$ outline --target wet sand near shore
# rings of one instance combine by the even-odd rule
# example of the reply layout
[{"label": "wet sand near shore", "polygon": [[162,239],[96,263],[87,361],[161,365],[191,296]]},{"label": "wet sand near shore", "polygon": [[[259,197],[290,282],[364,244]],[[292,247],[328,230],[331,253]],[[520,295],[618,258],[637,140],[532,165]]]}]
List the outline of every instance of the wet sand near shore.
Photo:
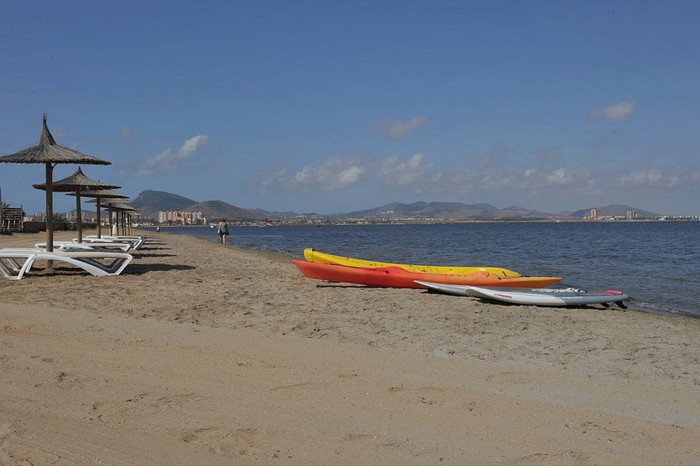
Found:
[{"label": "wet sand near shore", "polygon": [[[699,465],[700,461],[700,353],[696,344],[700,321],[597,306],[578,308],[546,308],[504,305],[411,289],[382,289],[305,279],[286,255],[218,245],[200,238],[148,232],[149,240],[120,277],[93,277],[58,264],[55,271],[35,270],[20,281],[0,280],[0,464],[215,465],[221,464],[462,465],[550,464],[555,465]],[[43,235],[0,236],[0,247],[27,247],[44,240]],[[56,240],[73,238],[71,233],[57,233]]]}]

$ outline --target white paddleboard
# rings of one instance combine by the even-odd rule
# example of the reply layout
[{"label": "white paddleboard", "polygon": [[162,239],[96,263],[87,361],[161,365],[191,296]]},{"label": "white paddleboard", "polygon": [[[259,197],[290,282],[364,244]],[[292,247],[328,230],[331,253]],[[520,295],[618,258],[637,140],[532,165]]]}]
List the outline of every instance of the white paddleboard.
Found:
[{"label": "white paddleboard", "polygon": [[450,294],[475,297],[500,301],[508,303],[544,306],[573,306],[591,304],[604,304],[623,301],[629,299],[628,295],[619,291],[589,292],[575,288],[559,289],[492,288],[472,286],[454,285],[417,281],[415,282],[435,291]]}]

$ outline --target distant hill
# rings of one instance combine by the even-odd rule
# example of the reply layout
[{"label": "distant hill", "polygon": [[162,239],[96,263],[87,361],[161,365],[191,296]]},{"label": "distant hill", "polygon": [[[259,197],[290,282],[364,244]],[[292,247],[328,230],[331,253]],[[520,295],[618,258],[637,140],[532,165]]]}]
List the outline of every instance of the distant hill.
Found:
[{"label": "distant hill", "polygon": [[516,206],[505,209],[499,209],[489,204],[482,203],[478,204],[466,204],[454,202],[418,202],[410,204],[393,203],[372,209],[335,215],[339,217],[360,218],[381,218],[392,219],[409,217],[420,219],[436,218],[447,220],[485,219],[536,218],[545,218],[558,217],[558,215],[520,208]]},{"label": "distant hill", "polygon": [[141,217],[146,217],[156,219],[159,211],[184,211],[201,212],[208,220],[213,221],[223,218],[233,221],[240,220],[261,220],[266,218],[270,218],[270,215],[258,209],[246,209],[240,208],[219,200],[199,202],[185,197],[162,191],[145,190],[138,195],[131,205],[139,210]]},{"label": "distant hill", "polygon": [[494,212],[494,219],[519,219],[517,218],[526,219],[542,219],[562,217],[562,214],[545,213],[537,210],[523,208],[518,206],[513,206],[503,209],[499,209]]},{"label": "distant hill", "polygon": [[[386,219],[390,220],[411,218],[415,219],[466,220],[527,220],[573,218],[584,218],[590,215],[591,207],[573,212],[547,213],[514,205],[503,209],[499,209],[487,203],[467,204],[456,202],[418,202],[407,204],[395,202],[371,209],[330,215],[320,215],[312,213],[272,212],[259,209],[245,209],[217,200],[199,202],[185,197],[161,191],[146,190],[139,194],[132,205],[139,210],[142,217],[157,218],[158,211],[200,211],[211,222],[225,217],[228,221],[276,219],[298,217],[336,219]],[[599,217],[625,217],[628,211],[636,211],[639,218],[653,218],[661,215],[625,205],[612,205],[605,207],[596,207]]]},{"label": "distant hill", "polygon": [[[332,216],[338,218],[378,218],[391,219],[406,218],[427,219],[431,218],[447,220],[501,220],[524,219],[528,220],[568,218],[584,218],[590,216],[591,208],[580,210],[573,212],[548,213],[516,206],[499,209],[489,204],[467,204],[452,202],[418,202],[410,204],[393,203],[372,209],[341,214]],[[605,207],[592,207],[597,209],[599,217],[625,217],[628,211],[635,211],[638,218],[651,218],[662,216],[653,212],[646,211],[626,205],[613,205]]]},{"label": "distant hill", "polygon": [[642,218],[647,218],[660,217],[660,214],[642,210],[626,205],[611,205],[606,207],[594,207],[573,212],[568,216],[575,218],[582,218],[589,217],[592,208],[596,208],[598,217],[625,217],[628,211],[634,211],[637,213],[637,217]]},{"label": "distant hill", "polygon": [[215,201],[208,201],[196,203],[189,206],[183,210],[194,212],[200,211],[209,221],[219,220],[224,217],[228,220],[261,220],[270,217],[258,209],[245,209],[234,206],[219,200]]},{"label": "distant hill", "polygon": [[262,213],[268,218],[291,218],[301,216],[308,217],[312,217],[317,216],[317,214],[311,213],[305,214],[303,213],[301,214],[289,211],[281,212],[268,211],[261,209],[257,209]]},{"label": "distant hill", "polygon": [[142,217],[146,217],[157,218],[158,211],[184,211],[190,206],[197,203],[196,201],[177,195],[161,191],[146,190],[141,192],[131,205],[138,210]]}]

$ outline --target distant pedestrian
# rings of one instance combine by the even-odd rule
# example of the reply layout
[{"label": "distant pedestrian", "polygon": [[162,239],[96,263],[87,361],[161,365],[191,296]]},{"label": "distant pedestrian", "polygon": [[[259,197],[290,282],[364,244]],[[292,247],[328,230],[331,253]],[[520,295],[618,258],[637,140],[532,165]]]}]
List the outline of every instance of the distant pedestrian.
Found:
[{"label": "distant pedestrian", "polygon": [[161,230],[160,226],[157,226],[156,228],[156,232],[159,233],[161,232]]},{"label": "distant pedestrian", "polygon": [[228,224],[227,226],[226,219],[222,218],[221,222],[219,222],[217,230],[217,232],[219,236],[219,243],[225,245],[226,243],[226,239],[229,233]]}]

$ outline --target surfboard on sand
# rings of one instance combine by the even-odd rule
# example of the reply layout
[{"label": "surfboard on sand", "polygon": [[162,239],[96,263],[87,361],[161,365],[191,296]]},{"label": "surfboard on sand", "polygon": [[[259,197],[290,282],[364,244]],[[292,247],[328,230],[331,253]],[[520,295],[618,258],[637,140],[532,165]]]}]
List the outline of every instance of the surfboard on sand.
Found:
[{"label": "surfboard on sand", "polygon": [[515,304],[519,304],[543,306],[574,306],[592,304],[600,304],[617,303],[622,305],[622,301],[629,299],[628,295],[620,291],[589,292],[575,288],[555,289],[547,289],[543,288],[531,289],[494,288],[473,286],[443,284],[430,282],[416,281],[431,290],[449,294],[475,297]]}]

